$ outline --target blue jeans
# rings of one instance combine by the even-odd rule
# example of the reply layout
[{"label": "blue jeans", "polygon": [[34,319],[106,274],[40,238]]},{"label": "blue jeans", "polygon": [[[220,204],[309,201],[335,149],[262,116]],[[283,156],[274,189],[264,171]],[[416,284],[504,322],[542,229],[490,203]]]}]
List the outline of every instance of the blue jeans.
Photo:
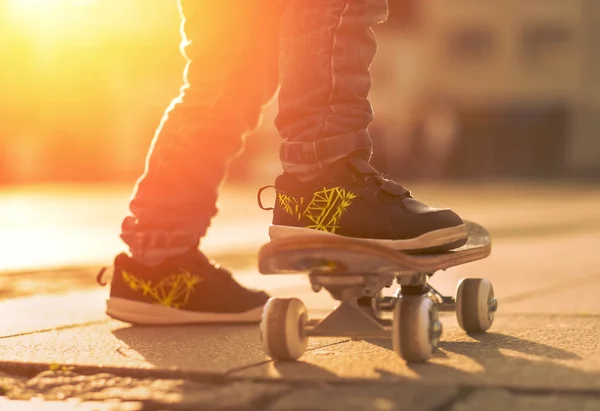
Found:
[{"label": "blue jeans", "polygon": [[217,211],[216,203],[219,187],[225,176],[228,164],[243,149],[244,137],[259,126],[262,108],[274,97],[279,85],[279,110],[275,124],[281,136],[280,158],[285,172],[311,174],[354,152],[370,158],[372,145],[367,128],[373,116],[368,94],[371,86],[370,65],[376,53],[377,46],[372,27],[387,18],[387,0],[178,0],[182,19],[182,52],[187,60],[184,85],[165,113],[155,135],[143,175],[138,181],[129,206],[132,214],[123,221],[121,238],[128,244],[134,256],[149,260],[197,246]]}]

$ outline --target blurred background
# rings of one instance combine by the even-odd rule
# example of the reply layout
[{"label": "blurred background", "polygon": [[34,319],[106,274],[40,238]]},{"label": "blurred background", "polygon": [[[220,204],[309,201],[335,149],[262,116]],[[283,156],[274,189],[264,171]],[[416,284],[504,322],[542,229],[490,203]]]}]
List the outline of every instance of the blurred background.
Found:
[{"label": "blurred background", "polygon": [[[378,168],[400,181],[455,182],[592,182],[600,180],[600,48],[600,3],[596,0],[509,0],[497,1],[461,0],[390,0],[390,19],[376,28],[380,46],[372,71],[374,83],[371,96],[376,118],[371,128],[376,151],[373,161]],[[43,238],[46,247],[53,242],[55,231],[39,234],[44,221],[80,221],[79,234],[70,233],[73,242],[85,242],[90,218],[115,238],[132,185],[143,170],[145,155],[163,112],[181,85],[184,61],[179,52],[179,14],[174,0],[0,0],[0,208],[1,248],[11,250],[0,265],[36,238]],[[246,153],[234,162],[227,181],[257,188],[259,183],[269,184],[280,168],[277,153],[279,138],[272,124],[277,105],[268,106],[261,128],[247,140]],[[83,212],[77,220],[76,203]],[[100,222],[103,215],[110,226]]]},{"label": "blurred background", "polygon": [[[390,175],[407,178],[521,178],[530,179],[595,178],[600,177],[600,52],[595,45],[600,35],[600,4],[594,0],[545,0],[486,2],[471,0],[390,0],[390,20],[376,29],[381,44],[373,68],[374,85],[371,98],[377,115],[371,129],[378,153],[373,160]],[[180,87],[184,62],[179,53],[179,17],[175,0],[0,0],[2,69],[0,73],[0,185],[64,181],[132,181],[140,174],[148,145],[163,112]],[[276,110],[275,103],[267,109],[262,128],[248,140],[246,155],[236,161],[230,180],[270,175],[277,164],[278,137],[272,123]]]}]

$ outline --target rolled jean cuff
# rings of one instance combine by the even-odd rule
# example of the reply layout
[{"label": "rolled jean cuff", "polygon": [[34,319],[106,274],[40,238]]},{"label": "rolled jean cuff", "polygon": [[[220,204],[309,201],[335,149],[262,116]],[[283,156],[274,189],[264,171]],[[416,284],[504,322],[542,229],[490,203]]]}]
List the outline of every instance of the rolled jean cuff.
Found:
[{"label": "rolled jean cuff", "polygon": [[122,232],[120,238],[129,246],[130,252],[133,258],[145,264],[150,265],[158,264],[171,257],[183,254],[191,249],[199,247],[199,236],[194,233],[182,231],[152,231]]},{"label": "rolled jean cuff", "polygon": [[333,163],[352,154],[361,153],[369,161],[372,151],[372,140],[367,130],[361,132],[344,135],[339,135],[313,141],[297,141],[283,142],[280,147],[280,158],[284,171],[295,174],[311,173],[325,169]]}]

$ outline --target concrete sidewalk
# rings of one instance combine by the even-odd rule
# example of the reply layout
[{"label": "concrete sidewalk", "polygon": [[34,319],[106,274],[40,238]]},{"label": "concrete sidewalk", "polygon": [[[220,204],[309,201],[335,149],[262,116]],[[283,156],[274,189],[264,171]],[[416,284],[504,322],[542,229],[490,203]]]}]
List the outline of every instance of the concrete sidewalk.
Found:
[{"label": "concrete sidewalk", "polygon": [[[7,397],[26,400],[35,394],[52,401],[75,397],[86,402],[110,399],[128,400],[126,407],[142,406],[152,409],[324,410],[337,409],[427,410],[600,410],[600,301],[600,263],[597,258],[597,238],[600,233],[561,235],[536,239],[498,240],[491,258],[441,274],[432,282],[442,291],[451,292],[460,276],[485,276],[493,280],[501,307],[490,333],[468,336],[458,328],[454,315],[443,315],[444,331],[440,349],[430,364],[407,365],[391,351],[389,341],[353,341],[342,338],[311,339],[309,351],[296,363],[273,362],[262,352],[256,326],[134,327],[106,318],[103,312],[106,290],[92,290],[52,296],[35,296],[3,302],[0,311],[12,314],[1,319],[0,368],[6,376]],[[335,304],[326,293],[312,294],[304,276],[264,277],[249,270],[238,277],[247,284],[267,288],[273,295],[299,297],[309,306],[311,318],[323,315]],[[577,254],[577,260],[565,261],[562,253]]]},{"label": "concrete sidewalk", "polygon": [[[29,293],[0,302],[0,373],[0,384],[11,403],[0,403],[0,409],[30,409],[31,402],[15,402],[36,397],[59,401],[38,406],[61,406],[53,409],[113,409],[358,410],[600,410],[600,261],[597,256],[600,242],[600,189],[564,187],[517,187],[491,185],[476,187],[418,187],[413,191],[434,204],[453,207],[468,218],[489,226],[495,239],[491,258],[435,275],[432,285],[450,295],[461,277],[486,277],[492,279],[500,304],[494,327],[485,335],[468,335],[459,329],[453,314],[443,314],[444,332],[440,349],[430,364],[407,365],[391,351],[390,341],[353,341],[342,338],[314,338],[307,353],[296,363],[272,362],[262,351],[256,326],[133,327],[107,318],[103,313],[107,289],[91,288],[40,295]],[[260,246],[256,233],[250,229],[245,234],[256,239],[244,249],[213,248],[239,267],[238,278],[245,284],[266,289],[274,295],[301,297],[314,318],[324,315],[336,304],[325,292],[313,294],[304,276],[261,276],[256,272],[254,251]],[[223,223],[232,223],[238,230],[256,214],[244,211],[237,221],[234,208],[223,207]],[[256,221],[268,224],[268,216],[261,215]],[[121,403],[100,402],[119,398]],[[250,193],[241,195],[250,204]],[[82,403],[67,403],[69,397]]]},{"label": "concrete sidewalk", "polygon": [[[118,236],[122,219],[126,212],[131,189],[129,185],[99,184],[95,185],[71,185],[29,186],[0,189],[0,249],[3,253],[0,259],[0,272],[28,270],[44,270],[50,267],[55,267],[109,264],[116,253],[122,251],[124,246]],[[600,185],[593,186],[565,184],[542,185],[507,182],[468,184],[415,184],[410,186],[415,196],[433,206],[452,208],[465,218],[483,224],[491,231],[495,239],[506,237],[550,235],[559,232],[590,231],[600,227]],[[219,202],[220,210],[202,243],[202,249],[214,256],[235,256],[254,254],[263,242],[268,241],[267,228],[271,221],[271,213],[260,209],[256,200],[257,189],[261,183],[244,186],[225,184]],[[263,196],[266,205],[273,202],[274,193],[268,189]]]}]

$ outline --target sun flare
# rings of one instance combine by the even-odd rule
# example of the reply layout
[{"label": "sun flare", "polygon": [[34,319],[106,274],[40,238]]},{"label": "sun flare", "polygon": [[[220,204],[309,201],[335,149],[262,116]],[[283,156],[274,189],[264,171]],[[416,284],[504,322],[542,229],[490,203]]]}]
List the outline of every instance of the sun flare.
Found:
[{"label": "sun flare", "polygon": [[81,26],[86,24],[95,13],[93,8],[88,6],[100,4],[97,0],[8,0],[8,10],[9,20],[14,30],[21,35],[47,43],[64,37],[68,37]]},{"label": "sun flare", "polygon": [[97,0],[9,0],[12,9],[17,11],[30,12],[48,12],[57,11],[66,6],[68,7],[77,6],[86,6],[95,2]]}]

